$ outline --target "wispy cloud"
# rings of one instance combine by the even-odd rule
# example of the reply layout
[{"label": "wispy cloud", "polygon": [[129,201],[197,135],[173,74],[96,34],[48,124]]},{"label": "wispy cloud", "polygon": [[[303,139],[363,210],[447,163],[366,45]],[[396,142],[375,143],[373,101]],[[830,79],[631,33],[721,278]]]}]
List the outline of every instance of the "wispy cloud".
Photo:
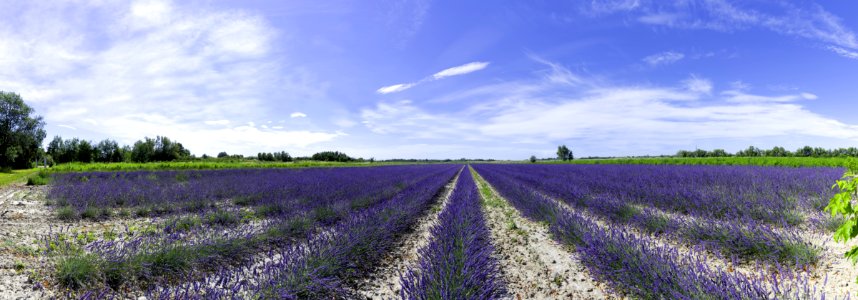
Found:
[{"label": "wispy cloud", "polygon": [[692,75],[691,77],[683,81],[682,82],[686,89],[691,92],[695,93],[710,94],[713,88],[713,84],[710,80],[696,76],[697,75]]},{"label": "wispy cloud", "polygon": [[818,98],[815,94],[805,92],[794,94],[775,96],[769,96],[755,95],[736,90],[728,90],[721,93],[721,94],[727,102],[740,103],[751,103],[792,102],[803,100],[814,100]]},{"label": "wispy cloud", "polygon": [[484,69],[489,65],[489,62],[473,62],[462,65],[450,68],[443,70],[432,75],[433,79],[441,79],[447,77],[461,75],[466,74]]},{"label": "wispy cloud", "polygon": [[668,2],[654,1],[636,2],[632,5],[622,5],[623,1],[607,6],[617,9],[605,9],[594,4],[587,7],[586,15],[597,16],[615,13],[630,14],[643,24],[685,29],[704,29],[722,31],[734,31],[752,28],[763,28],[780,34],[808,39],[826,45],[829,50],[848,58],[855,58],[858,54],[858,35],[844,24],[841,18],[827,11],[817,4],[804,5],[787,2],[768,3],[766,12],[750,8],[746,5],[734,5],[732,1],[724,0],[692,0],[688,1]]},{"label": "wispy cloud", "polygon": [[380,94],[385,94],[394,93],[406,90],[416,85],[418,83],[408,83],[406,84],[397,84],[380,88],[376,92]]},{"label": "wispy cloud", "polygon": [[73,130],[77,130],[77,128],[69,125],[61,124],[57,126],[60,127],[69,129]]},{"label": "wispy cloud", "polygon": [[204,124],[209,125],[227,125],[231,122],[228,120],[222,119],[224,120],[210,120],[204,121]]},{"label": "wispy cloud", "polygon": [[290,118],[303,118],[307,117],[307,115],[301,112],[294,112],[290,114]]},{"label": "wispy cloud", "polygon": [[858,59],[858,51],[852,51],[839,47],[833,46],[829,46],[828,49],[844,57],[852,59]]},{"label": "wispy cloud", "polygon": [[[801,100],[816,99],[815,95],[808,93],[798,93],[775,95],[761,95],[735,90],[716,92],[712,81],[695,75],[674,86],[647,86],[604,84],[592,85],[569,85],[551,80],[549,75],[533,78],[525,78],[505,84],[479,87],[457,92],[481,101],[460,101],[468,104],[454,112],[439,112],[411,101],[383,102],[362,110],[363,125],[377,134],[404,136],[411,144],[429,141],[470,140],[487,146],[516,141],[523,144],[544,145],[574,140],[579,145],[594,145],[593,153],[617,155],[643,154],[632,149],[670,153],[678,146],[696,141],[721,139],[731,141],[746,139],[763,140],[767,138],[801,136],[858,142],[858,125],[845,123],[814,113],[799,104]],[[422,99],[419,103],[431,103]]]},{"label": "wispy cloud", "polygon": [[429,81],[438,80],[449,77],[467,74],[481,70],[485,68],[489,65],[489,62],[473,62],[442,70],[417,82],[396,84],[382,87],[376,90],[377,93],[382,94],[387,94],[399,92],[406,90],[418,85]]},{"label": "wispy cloud", "polygon": [[665,65],[674,63],[682,60],[685,56],[683,53],[671,51],[667,51],[647,56],[642,60],[651,66]]}]

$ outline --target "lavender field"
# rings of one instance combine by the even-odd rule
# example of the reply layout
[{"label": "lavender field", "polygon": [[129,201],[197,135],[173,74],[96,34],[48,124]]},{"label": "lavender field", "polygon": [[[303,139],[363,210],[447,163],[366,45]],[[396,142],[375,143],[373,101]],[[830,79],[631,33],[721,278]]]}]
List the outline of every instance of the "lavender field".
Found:
[{"label": "lavender field", "polygon": [[48,187],[15,187],[3,192],[3,205],[21,218],[0,225],[4,232],[16,232],[18,243],[4,248],[2,259],[24,264],[23,271],[3,277],[3,297],[95,299],[125,298],[168,299],[354,299],[358,298],[451,299],[618,298],[647,299],[820,299],[847,298],[857,272],[842,257],[844,246],[827,241],[839,223],[822,210],[833,193],[830,184],[843,173],[843,169],[733,166],[564,165],[487,164],[467,165],[438,164],[370,167],[109,172],[55,174]]}]

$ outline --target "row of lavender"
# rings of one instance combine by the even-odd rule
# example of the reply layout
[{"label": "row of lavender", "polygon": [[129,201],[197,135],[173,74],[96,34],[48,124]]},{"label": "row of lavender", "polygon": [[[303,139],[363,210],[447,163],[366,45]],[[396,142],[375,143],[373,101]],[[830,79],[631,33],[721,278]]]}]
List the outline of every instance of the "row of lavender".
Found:
[{"label": "row of lavender", "polygon": [[816,298],[814,289],[802,284],[801,277],[785,269],[777,275],[757,274],[744,274],[711,267],[705,261],[702,254],[693,250],[683,253],[672,247],[660,244],[647,236],[635,236],[621,226],[601,227],[589,217],[566,209],[553,199],[538,191],[507,173],[500,171],[502,167],[491,165],[476,165],[474,169],[526,217],[532,220],[548,223],[553,237],[561,243],[576,247],[582,259],[595,276],[610,283],[619,292],[646,299],[747,299]]},{"label": "row of lavender", "polygon": [[[205,176],[212,176],[211,189],[230,190],[216,183],[227,185],[231,182],[252,182],[269,181],[263,185],[248,185],[244,194],[235,193],[228,197],[244,197],[255,194],[257,203],[277,203],[283,206],[279,213],[246,224],[188,223],[183,221],[200,217],[186,214],[178,218],[171,218],[155,230],[144,233],[127,232],[109,240],[98,240],[79,247],[61,239],[60,234],[45,242],[59,258],[57,276],[60,284],[77,290],[73,294],[86,295],[99,291],[107,295],[147,287],[158,292],[170,292],[160,287],[184,281],[197,281],[233,269],[239,270],[258,263],[260,253],[282,251],[315,245],[334,236],[343,237],[339,232],[349,229],[347,235],[360,233],[354,223],[370,214],[378,215],[379,211],[400,213],[390,205],[429,201],[460,167],[449,165],[427,166],[250,171],[246,172],[222,171],[201,172],[191,180],[173,180],[174,175],[167,172],[156,172],[134,176],[127,174],[101,176],[81,175],[56,187],[58,189],[72,190],[69,186],[78,181],[83,187],[73,188],[81,194],[94,194],[86,188],[104,190],[111,178],[122,182],[132,178],[137,185],[129,190],[149,190],[148,195],[164,195],[158,188],[174,191],[199,188],[207,183]],[[89,277],[79,278],[67,269],[83,265],[93,270]],[[374,236],[365,241],[361,238],[349,239],[353,243],[385,243]],[[313,192],[297,197],[294,191],[304,190],[307,186],[313,187]],[[277,199],[265,193],[281,191],[281,196],[293,198]],[[196,201],[219,201],[228,196],[196,199]],[[163,206],[174,199],[162,198]],[[158,200],[152,198],[145,200],[153,203]],[[200,212],[201,217],[213,212]],[[255,180],[246,180],[251,174]],[[386,234],[397,235],[396,230]],[[88,180],[80,181],[85,176]]]},{"label": "row of lavender", "polygon": [[465,170],[460,176],[447,205],[439,215],[438,222],[431,230],[432,235],[429,244],[419,250],[419,265],[407,271],[401,278],[402,286],[401,295],[402,299],[497,299],[505,294],[505,285],[499,277],[499,266],[492,254],[494,249],[490,241],[490,234],[480,207],[480,196],[470,171]]},{"label": "row of lavender", "polygon": [[629,165],[488,165],[483,167],[515,177],[519,181],[562,198],[574,198],[606,196],[625,202],[648,205],[667,211],[714,219],[747,221],[752,220],[778,225],[792,226],[802,223],[801,213],[821,211],[832,195],[831,182],[842,175],[843,170],[839,168],[796,168],[737,166],[675,166]]},{"label": "row of lavender", "polygon": [[[690,245],[701,244],[729,257],[795,265],[807,265],[816,263],[821,249],[803,240],[797,227],[782,221],[779,226],[765,223],[774,220],[754,216],[773,217],[778,208],[794,210],[798,207],[802,214],[813,213],[812,201],[785,201],[781,187],[792,193],[789,198],[800,199],[826,197],[827,192],[817,188],[827,184],[822,181],[830,175],[830,169],[765,168],[741,167],[704,167],[710,169],[682,166],[605,166],[594,168],[582,166],[485,165],[483,169],[510,177],[534,190],[623,226],[631,226],[652,234],[664,234]],[[607,178],[623,179],[625,175],[610,175],[615,172],[626,174],[643,174],[638,168],[646,169],[650,174],[660,167],[668,175],[654,176],[644,180],[637,179],[640,191],[630,192],[626,190],[629,186],[619,182],[597,184],[583,178]],[[729,221],[717,217],[712,213],[725,206],[714,197],[723,197],[725,202],[745,200],[744,207],[771,207],[771,211],[766,214],[749,215],[742,211],[733,209],[726,211]],[[677,178],[700,176],[693,186],[679,184],[670,191],[663,188],[671,182],[681,182]],[[739,186],[729,188],[738,178],[756,186],[752,190]],[[681,217],[671,217],[662,213],[662,209],[677,213]],[[691,190],[699,189],[710,192],[682,192],[683,188]],[[670,195],[696,195],[678,199]],[[649,195],[645,197],[631,197],[630,194]],[[688,172],[686,176],[678,176],[682,172]]]},{"label": "row of lavender", "polygon": [[229,200],[240,206],[263,206],[275,211],[288,207],[309,203],[331,203],[344,200],[361,199],[368,200],[379,195],[390,197],[407,184],[413,183],[426,170],[413,166],[389,166],[378,168],[328,168],[256,170],[252,169],[224,170],[178,171],[97,172],[60,174],[55,176],[48,198],[60,206],[69,206],[79,213],[83,213],[89,209],[118,209],[133,208],[152,214],[171,214],[204,211],[214,209],[213,204]]},{"label": "row of lavender", "polygon": [[146,294],[152,298],[195,298],[230,299],[234,298],[291,299],[346,299],[358,297],[354,292],[356,280],[367,276],[387,253],[395,249],[397,239],[415,225],[421,214],[425,213],[438,197],[444,186],[461,166],[440,176],[433,176],[432,181],[408,187],[407,191],[374,207],[352,214],[329,230],[306,238],[300,242],[271,251],[268,255],[255,257],[249,262],[238,267],[225,269],[203,279],[186,284],[152,289]]}]

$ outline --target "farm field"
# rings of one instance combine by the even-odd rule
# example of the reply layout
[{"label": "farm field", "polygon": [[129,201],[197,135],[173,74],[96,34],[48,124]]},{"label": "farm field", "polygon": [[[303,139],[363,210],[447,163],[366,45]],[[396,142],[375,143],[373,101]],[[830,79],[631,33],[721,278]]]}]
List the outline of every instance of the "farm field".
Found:
[{"label": "farm field", "polygon": [[363,167],[289,169],[159,170],[55,173],[47,186],[10,185],[0,190],[0,298],[98,298],[315,299],[463,299],[534,299],[557,298],[588,299],[656,299],[660,298],[719,299],[840,299],[854,293],[855,268],[841,256],[847,247],[831,241],[832,230],[840,224],[821,210],[833,194],[830,185],[844,173],[842,168],[810,167],[525,164],[430,164]]}]

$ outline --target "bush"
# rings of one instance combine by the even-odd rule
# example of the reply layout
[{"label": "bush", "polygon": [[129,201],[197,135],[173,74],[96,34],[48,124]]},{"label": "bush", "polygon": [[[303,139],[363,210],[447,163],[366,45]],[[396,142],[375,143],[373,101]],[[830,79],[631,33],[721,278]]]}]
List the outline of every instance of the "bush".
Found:
[{"label": "bush", "polygon": [[238,224],[240,220],[232,212],[219,210],[211,213],[205,216],[205,223],[211,225],[215,225],[226,226]]},{"label": "bush", "polygon": [[69,206],[65,206],[58,208],[56,211],[57,218],[61,220],[67,221],[71,221],[76,219],[77,218],[77,214],[75,210]]},{"label": "bush", "polygon": [[38,172],[35,176],[28,177],[27,181],[27,185],[31,186],[38,185],[44,185],[48,184],[50,175],[45,171],[43,170]]},{"label": "bush", "polygon": [[81,213],[81,217],[84,219],[88,219],[93,220],[97,219],[101,214],[101,210],[95,207],[91,206],[89,207],[88,207]]},{"label": "bush", "polygon": [[99,273],[99,269],[94,257],[90,255],[86,255],[84,256],[74,256],[63,259],[57,263],[56,278],[61,286],[75,290],[93,285],[98,281]]}]

